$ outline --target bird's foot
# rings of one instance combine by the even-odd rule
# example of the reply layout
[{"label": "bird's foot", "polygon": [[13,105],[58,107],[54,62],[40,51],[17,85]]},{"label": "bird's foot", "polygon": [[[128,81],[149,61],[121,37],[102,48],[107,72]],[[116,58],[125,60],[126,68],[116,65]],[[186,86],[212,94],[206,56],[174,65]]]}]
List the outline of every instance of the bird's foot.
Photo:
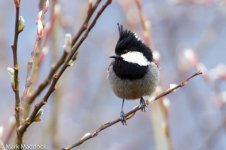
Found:
[{"label": "bird's foot", "polygon": [[122,110],[120,116],[120,120],[122,124],[123,125],[127,125],[126,121],[126,117],[123,111]]},{"label": "bird's foot", "polygon": [[146,110],[147,105],[146,104],[144,99],[143,98],[142,96],[140,100],[141,110],[143,112],[147,111]]}]

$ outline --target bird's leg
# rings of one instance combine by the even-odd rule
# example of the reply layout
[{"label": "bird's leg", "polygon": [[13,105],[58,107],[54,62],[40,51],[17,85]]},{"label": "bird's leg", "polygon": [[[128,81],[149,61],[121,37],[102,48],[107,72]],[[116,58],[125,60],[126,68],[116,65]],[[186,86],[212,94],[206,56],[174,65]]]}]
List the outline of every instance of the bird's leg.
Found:
[{"label": "bird's leg", "polygon": [[143,112],[147,111],[145,110],[146,106],[145,99],[144,101],[143,97],[141,97],[140,102],[142,112]]},{"label": "bird's leg", "polygon": [[124,102],[124,98],[123,98],[121,110],[120,116],[120,120],[122,124],[123,125],[127,125],[125,115],[123,110]]}]

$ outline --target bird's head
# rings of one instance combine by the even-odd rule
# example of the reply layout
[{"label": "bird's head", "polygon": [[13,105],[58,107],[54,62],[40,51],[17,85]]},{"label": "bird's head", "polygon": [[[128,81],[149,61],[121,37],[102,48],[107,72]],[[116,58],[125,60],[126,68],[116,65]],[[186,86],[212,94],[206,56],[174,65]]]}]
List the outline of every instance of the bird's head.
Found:
[{"label": "bird's head", "polygon": [[128,62],[137,64],[143,66],[147,66],[151,61],[152,63],[153,59],[152,53],[149,47],[144,44],[141,40],[135,33],[131,31],[126,29],[124,31],[122,24],[121,26],[118,22],[119,38],[115,48],[115,52],[116,56],[111,56],[111,58],[120,59],[121,59]]}]

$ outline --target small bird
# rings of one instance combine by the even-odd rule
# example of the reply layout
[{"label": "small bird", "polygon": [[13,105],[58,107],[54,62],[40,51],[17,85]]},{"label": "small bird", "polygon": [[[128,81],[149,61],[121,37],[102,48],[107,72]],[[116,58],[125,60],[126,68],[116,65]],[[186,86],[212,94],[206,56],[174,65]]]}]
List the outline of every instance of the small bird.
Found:
[{"label": "small bird", "polygon": [[150,48],[144,44],[144,43],[136,34],[131,31],[126,29],[124,30],[122,25],[117,24],[119,32],[119,39],[116,45],[115,50],[115,55],[109,57],[114,59],[113,60],[110,65],[108,69],[108,77],[111,86],[115,94],[123,100],[122,103],[120,117],[121,123],[126,126],[126,120],[125,115],[123,109],[124,101],[125,99],[130,100],[134,100],[140,98],[140,104],[142,108],[141,110],[144,111],[146,106],[143,96],[147,96],[152,94],[156,88],[158,84],[159,80],[159,70],[157,66],[154,62],[152,52]]}]

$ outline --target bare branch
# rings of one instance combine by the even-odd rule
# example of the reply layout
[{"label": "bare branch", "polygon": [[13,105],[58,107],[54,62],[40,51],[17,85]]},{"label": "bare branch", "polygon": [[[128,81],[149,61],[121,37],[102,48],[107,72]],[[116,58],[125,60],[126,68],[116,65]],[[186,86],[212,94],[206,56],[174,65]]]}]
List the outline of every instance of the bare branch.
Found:
[{"label": "bare branch", "polygon": [[[40,71],[40,64],[41,64],[43,59],[40,59],[40,57],[44,57],[43,50],[41,52],[41,49],[45,49],[45,50],[47,49],[43,47],[46,45],[42,45],[44,32],[45,30],[45,23],[44,19],[47,11],[48,9],[47,2],[48,4],[47,0],[45,1],[39,1],[39,12],[38,12],[36,20],[37,30],[36,38],[33,50],[31,52],[30,58],[27,64],[27,71],[25,87],[21,99],[21,101],[27,100],[25,102],[25,109],[23,116],[25,119],[28,117],[29,113],[29,106],[30,108],[27,98],[29,94],[33,89],[34,85],[36,84],[38,80],[38,76]],[[48,35],[47,32],[46,34]]]},{"label": "bare branch", "polygon": [[53,66],[46,79],[39,85],[37,89],[32,95],[28,97],[28,105],[31,105],[34,101],[37,96],[44,90],[51,81],[51,80],[53,76],[65,61],[68,55],[68,54],[65,50],[63,54],[57,63]]},{"label": "bare branch", "polygon": [[[57,70],[61,67],[62,63],[62,59],[67,59],[65,58],[67,57],[63,58],[62,57],[64,57],[64,54],[61,58],[57,63],[51,70],[47,78],[42,82],[34,93],[28,97],[28,100],[29,104],[32,104],[37,96],[39,96],[44,89],[48,86],[51,81],[51,79],[53,75],[54,74],[55,74]],[[101,1],[102,0],[97,0],[94,6],[89,6],[86,19],[85,20],[80,28],[78,32],[73,38],[72,42],[72,46],[74,46],[83,33],[88,27],[88,24],[90,19],[94,13],[94,12],[99,5]]]},{"label": "bare branch", "polygon": [[[104,130],[117,123],[120,122],[120,118],[118,118],[116,119],[108,122],[102,125],[92,133],[88,133],[83,136],[79,141],[72,145],[67,147],[63,148],[63,150],[71,150],[71,149],[76,147],[80,145],[86,141],[97,136],[102,130]],[[171,93],[177,89],[182,87],[186,85],[190,79],[203,73],[199,71],[198,71],[188,78],[180,82],[180,84],[179,84],[173,88],[169,89],[155,97],[152,101],[158,100],[159,99]],[[143,108],[139,105],[135,107],[132,110],[125,114],[126,120],[127,120],[133,117],[137,111],[142,109]],[[147,100],[146,99],[146,104],[148,105],[151,103]]]},{"label": "bare branch", "polygon": [[83,32],[87,29],[88,25],[90,19],[94,13],[96,9],[99,5],[101,1],[102,0],[97,0],[94,6],[90,6],[89,4],[87,15],[86,18],[83,23],[78,32],[74,37],[72,41],[72,46],[75,45],[75,44],[78,40]]},{"label": "bare branch", "polygon": [[[19,71],[18,58],[17,54],[18,42],[19,33],[22,32],[18,30],[19,26],[20,8],[20,0],[18,0],[13,2],[15,2],[16,13],[15,20],[14,41],[12,47],[11,45],[13,53],[14,71],[14,83],[12,83],[12,87],[15,94],[15,114],[17,130],[19,128],[21,120],[20,115],[21,107],[21,103],[19,91]],[[22,139],[19,138],[18,131],[17,133],[17,144],[22,144]]]},{"label": "bare branch", "polygon": [[18,131],[20,136],[23,138],[23,136],[29,126],[34,122],[36,115],[39,111],[48,101],[48,99],[55,89],[55,87],[59,79],[65,71],[70,65],[70,61],[74,60],[75,62],[78,51],[79,48],[83,42],[87,37],[89,33],[92,29],[101,15],[103,13],[107,6],[111,4],[111,0],[107,0],[97,13],[95,17],[91,23],[88,27],[85,33],[76,45],[72,47],[72,50],[66,61],[62,67],[56,75],[56,73],[53,75],[51,84],[45,95],[40,103],[36,104],[34,109],[30,116],[25,120],[21,126]]},{"label": "bare branch", "polygon": [[16,5],[16,12],[15,23],[14,40],[12,47],[11,45],[13,53],[14,69],[14,84],[13,89],[15,93],[16,107],[15,105],[16,117],[16,123],[18,127],[20,124],[20,107],[21,103],[20,105],[19,89],[19,83],[18,72],[19,74],[18,62],[17,51],[18,43],[19,31],[18,33],[19,19],[20,11],[20,7],[17,7]]},{"label": "bare branch", "polygon": [[144,32],[143,31],[144,41],[152,48],[150,49],[154,50],[154,47],[152,38],[150,32],[150,26],[149,28],[150,23],[146,18],[145,14],[142,7],[141,0],[134,0],[136,1],[136,5],[138,10],[141,23],[142,27]]}]

